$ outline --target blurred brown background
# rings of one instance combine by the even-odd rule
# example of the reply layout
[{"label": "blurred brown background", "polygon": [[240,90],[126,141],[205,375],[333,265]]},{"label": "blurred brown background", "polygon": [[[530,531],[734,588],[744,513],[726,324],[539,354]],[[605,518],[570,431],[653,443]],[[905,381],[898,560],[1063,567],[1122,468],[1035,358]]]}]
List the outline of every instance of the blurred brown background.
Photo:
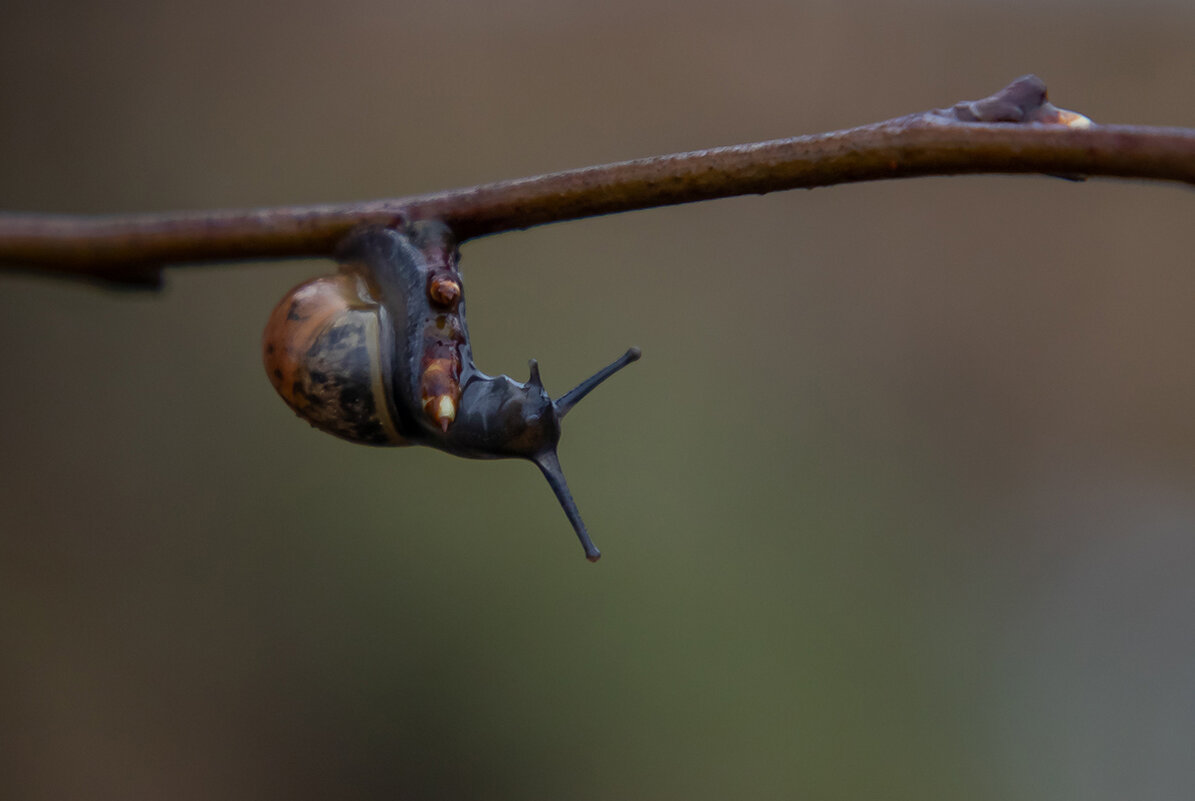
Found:
[{"label": "blurred brown background", "polygon": [[[428,450],[374,450],[346,445],[305,426],[275,397],[259,366],[259,329],[284,291],[327,266],[319,261],[173,269],[161,294],[114,293],[74,284],[0,274],[0,795],[12,799],[510,798],[1178,798],[1195,784],[1195,360],[1192,194],[1179,186],[1021,177],[969,177],[874,184],[737,199],[563,224],[471,243],[464,250],[474,348],[481,368],[522,378],[533,355],[557,394],[634,343],[645,357],[570,415],[561,458],[604,561],[590,566],[538,472],[526,462],[465,462]],[[391,197],[646,155],[834,129],[978,97],[1029,71],[1044,77],[1057,103],[1105,122],[1195,126],[1195,7],[1181,2],[741,3],[581,2],[116,3],[6,2],[0,18],[0,207],[16,210],[101,213],[342,201]]]}]

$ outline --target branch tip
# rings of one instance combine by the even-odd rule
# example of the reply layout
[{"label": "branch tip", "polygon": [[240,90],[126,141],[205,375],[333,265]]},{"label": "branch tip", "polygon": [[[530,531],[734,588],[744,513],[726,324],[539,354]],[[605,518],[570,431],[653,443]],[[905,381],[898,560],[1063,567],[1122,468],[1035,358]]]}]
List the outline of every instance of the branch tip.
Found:
[{"label": "branch tip", "polygon": [[944,117],[950,121],[965,122],[1026,124],[1030,123],[1057,124],[1073,128],[1089,128],[1093,123],[1089,118],[1079,113],[1059,108],[1048,101],[1046,84],[1037,75],[1029,74],[1015,80],[994,94],[978,100],[959,102],[949,109],[938,109],[928,113],[935,117]]}]

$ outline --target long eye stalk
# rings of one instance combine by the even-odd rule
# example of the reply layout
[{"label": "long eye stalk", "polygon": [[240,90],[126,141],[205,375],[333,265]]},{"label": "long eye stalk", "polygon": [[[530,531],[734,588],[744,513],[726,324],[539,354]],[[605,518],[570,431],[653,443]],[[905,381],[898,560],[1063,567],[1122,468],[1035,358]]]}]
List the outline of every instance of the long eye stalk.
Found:
[{"label": "long eye stalk", "polygon": [[549,450],[538,455],[534,461],[541,470],[569,519],[585,551],[587,560],[594,562],[600,560],[601,553],[592,543],[578,509],[567,485],[555,450]]},{"label": "long eye stalk", "polygon": [[553,405],[559,418],[564,417],[579,401],[600,384],[615,373],[641,357],[640,348],[632,347],[618,359],[609,365],[602,369],[556,400]]}]

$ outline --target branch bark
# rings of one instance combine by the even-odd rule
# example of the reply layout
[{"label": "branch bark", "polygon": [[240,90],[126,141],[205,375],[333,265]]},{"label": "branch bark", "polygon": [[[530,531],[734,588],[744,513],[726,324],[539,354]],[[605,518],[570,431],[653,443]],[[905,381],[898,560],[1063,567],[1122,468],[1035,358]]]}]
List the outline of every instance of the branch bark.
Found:
[{"label": "branch bark", "polygon": [[157,286],[164,265],[329,255],[350,229],[362,224],[396,225],[408,220],[438,218],[448,223],[462,240],[557,221],[746,194],[906,177],[987,173],[1037,173],[1074,178],[1100,176],[1175,181],[1195,185],[1195,129],[1095,125],[1084,116],[1053,107],[1039,78],[1026,75],[988,98],[841,131],[620,162],[427,195],[352,204],[104,217],[0,213],[0,267],[124,284]]}]

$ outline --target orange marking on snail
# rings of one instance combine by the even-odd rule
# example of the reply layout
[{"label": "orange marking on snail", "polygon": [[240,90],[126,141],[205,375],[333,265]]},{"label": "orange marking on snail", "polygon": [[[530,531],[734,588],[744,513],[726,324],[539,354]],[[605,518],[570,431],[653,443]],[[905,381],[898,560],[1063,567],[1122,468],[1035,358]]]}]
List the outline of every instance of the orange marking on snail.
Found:
[{"label": "orange marking on snail", "polygon": [[452,309],[456,307],[461,295],[461,288],[459,282],[447,276],[439,275],[431,278],[429,284],[428,292],[430,299],[438,305]]},{"label": "orange marking on snail", "polygon": [[459,381],[460,367],[460,358],[454,350],[446,355],[425,359],[420,384],[422,405],[426,414],[442,431],[447,432],[449,426],[455,419],[461,393]]}]

